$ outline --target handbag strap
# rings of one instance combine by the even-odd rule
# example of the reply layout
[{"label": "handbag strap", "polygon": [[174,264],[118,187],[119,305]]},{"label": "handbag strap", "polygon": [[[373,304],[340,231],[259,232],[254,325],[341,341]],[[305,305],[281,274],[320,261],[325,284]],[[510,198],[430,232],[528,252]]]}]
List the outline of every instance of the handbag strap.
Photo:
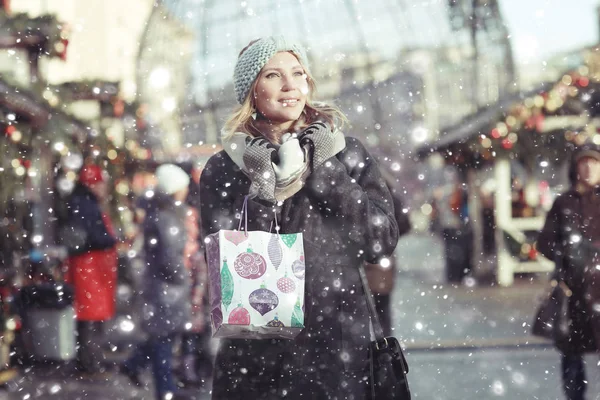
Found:
[{"label": "handbag strap", "polygon": [[363,265],[359,265],[359,273],[361,281],[364,291],[370,316],[370,321],[373,328],[374,335],[377,342],[381,341],[385,339],[384,333],[380,323],[374,299],[369,286],[364,267]]}]

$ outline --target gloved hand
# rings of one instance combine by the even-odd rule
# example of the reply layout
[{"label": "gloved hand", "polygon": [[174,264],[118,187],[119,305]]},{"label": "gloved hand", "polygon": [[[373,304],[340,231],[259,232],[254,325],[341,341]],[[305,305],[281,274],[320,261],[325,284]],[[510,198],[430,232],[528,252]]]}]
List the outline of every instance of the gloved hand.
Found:
[{"label": "gloved hand", "polygon": [[305,150],[301,147],[298,139],[288,134],[283,136],[283,144],[279,147],[278,154],[280,162],[276,165],[274,162],[273,166],[276,176],[277,186],[283,186],[295,180],[307,170],[307,159]]},{"label": "gloved hand", "polygon": [[303,148],[307,148],[312,160],[312,168],[313,170],[322,164],[328,159],[334,156],[335,142],[334,134],[328,124],[321,122],[314,122],[298,134],[300,144]]},{"label": "gloved hand", "polygon": [[276,146],[271,143],[266,139],[261,137],[251,138],[249,137],[246,144],[246,148],[243,155],[243,159],[246,171],[251,180],[250,193],[251,196],[257,196],[262,199],[272,202],[276,202],[275,195],[276,177],[273,165],[279,163],[278,152]]}]

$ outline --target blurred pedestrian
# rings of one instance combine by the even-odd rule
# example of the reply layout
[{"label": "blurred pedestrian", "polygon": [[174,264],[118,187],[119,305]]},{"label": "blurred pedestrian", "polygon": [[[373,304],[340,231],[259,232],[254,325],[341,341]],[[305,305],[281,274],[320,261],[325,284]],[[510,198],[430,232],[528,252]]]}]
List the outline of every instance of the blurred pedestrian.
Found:
[{"label": "blurred pedestrian", "polygon": [[[385,335],[390,337],[392,329],[391,306],[391,297],[395,283],[395,279],[397,272],[397,259],[393,254],[390,257],[382,259],[378,264],[367,264],[365,270],[371,291],[373,295],[378,313],[379,319]],[[394,207],[394,214],[398,228],[398,234],[400,238],[411,230],[411,224],[408,213],[404,212],[404,205],[402,201],[401,195],[394,182],[392,177],[383,173],[388,188],[392,196]]]},{"label": "blurred pedestrian", "polygon": [[468,193],[463,184],[456,182],[453,186],[448,196],[438,195],[440,198],[436,199],[435,203],[435,223],[433,224],[441,235],[444,243],[445,266],[446,282],[460,284],[466,275],[472,270],[473,248],[473,232],[469,214],[468,199]]},{"label": "blurred pedestrian", "polygon": [[240,107],[232,113],[225,125],[222,139],[225,150],[211,157],[204,169],[200,181],[201,219],[204,236],[226,229],[237,229],[237,217],[248,194],[247,217],[249,230],[269,231],[276,212],[281,234],[303,232],[305,259],[305,329],[293,340],[276,339],[265,340],[221,339],[216,359],[213,380],[213,399],[322,399],[329,398],[362,400],[369,398],[369,313],[358,269],[366,262],[378,263],[381,258],[390,255],[397,244],[398,232],[391,196],[375,160],[358,140],[344,135],[341,130],[346,118],[336,107],[313,101],[315,83],[308,68],[306,55],[302,47],[282,37],[267,37],[250,43],[240,54],[234,71],[234,87]]},{"label": "blurred pedestrian", "polygon": [[143,221],[144,253],[146,263],[140,295],[143,302],[142,328],[148,336],[147,340],[137,346],[130,358],[121,367],[121,372],[131,379],[134,384],[141,385],[138,374],[151,362],[157,399],[171,399],[176,390],[172,369],[173,353],[173,345],[177,336],[184,332],[190,320],[190,285],[188,272],[185,267],[184,250],[186,239],[185,219],[187,208],[184,202],[188,191],[189,177],[182,169],[172,164],[164,164],[157,168],[157,188],[147,208],[147,213]]},{"label": "blurred pedestrian", "polygon": [[584,365],[583,354],[600,350],[600,318],[597,312],[600,306],[600,276],[596,266],[600,264],[600,148],[596,146],[587,146],[575,152],[571,162],[569,176],[572,188],[557,198],[548,214],[543,228],[538,238],[537,249],[546,257],[556,262],[557,270],[555,274],[563,280],[572,293],[569,299],[569,312],[570,320],[568,338],[554,343],[562,354],[561,359],[563,388],[568,400],[584,400],[587,383]]},{"label": "blurred pedestrian", "polygon": [[63,238],[69,250],[69,257],[65,266],[65,282],[73,284],[75,295],[75,306],[77,322],[78,340],[77,367],[80,371],[91,374],[103,371],[103,322],[111,319],[115,314],[115,290],[117,278],[117,239],[107,210],[108,186],[102,169],[96,165],[86,165],[80,170],[78,183],[68,201],[68,235],[71,239]]},{"label": "blurred pedestrian", "polygon": [[[212,360],[210,348],[210,342],[211,336],[208,316],[207,297],[207,286],[208,272],[204,253],[204,247],[200,235],[199,210],[194,205],[199,206],[199,192],[190,190],[186,202],[189,206],[187,211],[185,224],[187,235],[187,239],[184,252],[184,259],[185,265],[190,275],[191,286],[190,290],[191,302],[191,327],[182,334],[181,349],[181,357],[180,380],[185,386],[201,386],[212,374]],[[190,188],[194,188],[194,184],[190,183]]]}]

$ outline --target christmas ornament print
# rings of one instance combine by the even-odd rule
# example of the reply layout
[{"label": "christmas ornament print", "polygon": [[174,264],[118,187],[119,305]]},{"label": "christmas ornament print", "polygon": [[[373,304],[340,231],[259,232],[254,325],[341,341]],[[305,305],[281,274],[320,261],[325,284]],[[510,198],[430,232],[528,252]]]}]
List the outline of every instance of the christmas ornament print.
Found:
[{"label": "christmas ornament print", "polygon": [[297,234],[284,234],[286,235],[281,235],[281,238],[288,248],[290,248],[293,246],[297,239]]},{"label": "christmas ornament print", "polygon": [[267,327],[279,327],[277,328],[285,327],[285,325],[279,319],[277,315],[274,318],[274,319],[267,323]]},{"label": "christmas ornament print", "polygon": [[296,287],[295,282],[286,276],[281,278],[277,281],[277,288],[283,293],[290,293],[294,292]]},{"label": "christmas ornament print", "polygon": [[278,270],[283,258],[283,252],[280,244],[277,235],[272,235],[267,248],[268,256],[275,269]]},{"label": "christmas ornament print", "polygon": [[240,231],[225,231],[224,234],[225,239],[226,239],[237,246],[238,245],[246,240],[248,236],[247,236],[246,232]]},{"label": "christmas ornament print", "polygon": [[247,252],[239,254],[236,259],[234,263],[234,268],[237,273],[242,277],[248,279],[257,279],[264,275],[267,267],[266,262],[260,254],[252,252],[251,246],[247,251]]},{"label": "christmas ornament print", "polygon": [[250,306],[260,313],[262,317],[267,313],[273,310],[278,306],[279,302],[278,296],[274,292],[270,290],[265,288],[262,284],[260,288],[253,291],[249,296],[249,302]]},{"label": "christmas ornament print", "polygon": [[238,304],[238,306],[230,312],[228,320],[228,324],[237,325],[250,325],[250,315],[247,309],[242,306],[242,304]]},{"label": "christmas ornament print", "polygon": [[291,320],[291,326],[294,327],[299,328],[303,328],[304,326],[303,321],[304,319],[303,312],[300,306],[300,302],[299,298],[298,298],[294,308],[294,311]]},{"label": "christmas ornament print", "polygon": [[299,260],[294,261],[292,265],[292,271],[295,277],[301,280],[305,278],[305,265],[304,256],[300,256]]},{"label": "christmas ornament print", "polygon": [[231,273],[229,270],[226,259],[224,259],[222,268],[221,273],[221,283],[222,303],[226,311],[230,305],[232,300],[234,289],[233,278]]}]

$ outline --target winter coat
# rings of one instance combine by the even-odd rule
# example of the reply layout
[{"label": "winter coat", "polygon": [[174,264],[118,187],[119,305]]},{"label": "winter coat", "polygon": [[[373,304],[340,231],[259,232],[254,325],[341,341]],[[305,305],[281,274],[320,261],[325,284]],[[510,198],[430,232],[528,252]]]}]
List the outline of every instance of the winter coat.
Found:
[{"label": "winter coat", "polygon": [[[367,264],[365,270],[371,291],[377,294],[386,295],[391,293],[394,286],[397,269],[396,260],[396,256],[390,256],[391,263],[389,267],[383,267],[379,264]],[[403,236],[411,230],[411,223],[408,214],[403,212],[404,206],[400,194],[396,192],[392,185],[388,184],[388,187],[392,196],[394,207],[394,215],[398,228],[398,235]]]},{"label": "winter coat", "polygon": [[65,231],[69,236],[78,238],[65,243],[69,250],[69,257],[64,267],[65,271],[65,281],[74,286],[76,316],[78,320],[87,321],[102,321],[111,319],[115,314],[115,291],[117,279],[117,261],[116,240],[110,219],[102,211],[97,198],[85,185],[77,185],[68,202],[69,219]]},{"label": "winter coat", "polygon": [[600,272],[596,267],[600,262],[600,188],[584,194],[571,190],[563,194],[556,199],[546,218],[545,224],[538,238],[537,249],[546,257],[556,262],[556,266],[560,271],[567,285],[573,293],[569,302],[569,308],[572,318],[569,341],[555,344],[563,353],[580,353],[600,350],[600,319],[597,311],[600,307]]},{"label": "winter coat", "polygon": [[142,291],[141,295],[143,300],[142,325],[145,332],[152,336],[161,336],[184,331],[190,320],[190,291],[191,285],[188,271],[185,266],[184,253],[186,240],[185,215],[188,207],[182,204],[178,206],[172,197],[161,193],[157,192],[148,207],[146,216],[143,223],[145,269],[142,281]]},{"label": "winter coat", "polygon": [[[398,241],[398,232],[391,195],[375,161],[357,139],[347,138],[345,149],[314,170],[301,190],[278,206],[257,200],[248,200],[248,229],[268,231],[273,220],[273,207],[277,213],[282,233],[303,232],[306,268],[305,283],[305,329],[293,340],[222,340],[216,361],[213,385],[213,399],[260,398],[270,390],[280,393],[273,398],[280,398],[283,390],[287,390],[289,398],[314,395],[319,387],[314,385],[288,390],[291,382],[296,382],[309,371],[318,375],[326,368],[329,377],[321,384],[334,389],[322,389],[327,392],[337,393],[337,387],[346,374],[357,372],[362,375],[368,366],[369,320],[367,305],[358,270],[365,261],[376,262],[382,257],[392,253]],[[236,229],[242,204],[250,186],[250,180],[223,150],[209,159],[200,180],[201,218],[203,236],[225,229]],[[263,386],[261,379],[276,379]]]}]

